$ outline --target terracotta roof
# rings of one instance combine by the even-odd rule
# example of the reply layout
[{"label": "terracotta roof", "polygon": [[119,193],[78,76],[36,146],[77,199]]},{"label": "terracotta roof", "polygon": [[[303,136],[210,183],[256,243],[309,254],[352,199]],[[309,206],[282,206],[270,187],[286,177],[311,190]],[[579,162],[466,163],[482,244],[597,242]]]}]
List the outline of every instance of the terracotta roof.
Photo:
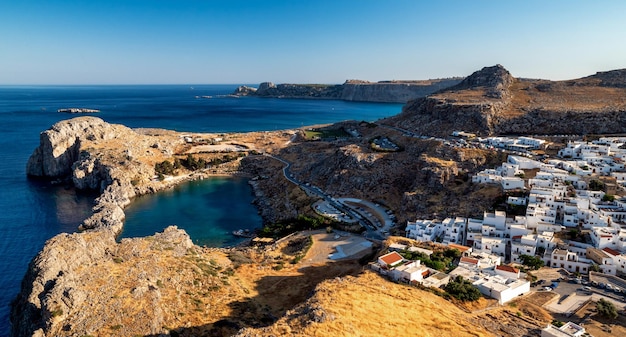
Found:
[{"label": "terracotta roof", "polygon": [[459,251],[464,252],[470,249],[472,247],[469,247],[461,245],[450,243],[449,242],[448,247],[454,249],[458,249]]},{"label": "terracotta roof", "polygon": [[473,264],[477,265],[479,262],[479,260],[477,259],[466,257],[461,257],[460,262],[470,263]]},{"label": "terracotta roof", "polygon": [[379,258],[381,260],[386,264],[390,266],[397,263],[402,261],[403,259],[401,255],[394,251],[394,252],[389,253],[384,255]]},{"label": "terracotta roof", "polygon": [[605,252],[611,255],[616,256],[620,255],[620,252],[617,251],[607,247],[603,248],[602,250]]},{"label": "terracotta roof", "polygon": [[506,265],[499,265],[495,267],[497,268],[496,269],[508,272],[515,273],[519,273],[519,269]]}]

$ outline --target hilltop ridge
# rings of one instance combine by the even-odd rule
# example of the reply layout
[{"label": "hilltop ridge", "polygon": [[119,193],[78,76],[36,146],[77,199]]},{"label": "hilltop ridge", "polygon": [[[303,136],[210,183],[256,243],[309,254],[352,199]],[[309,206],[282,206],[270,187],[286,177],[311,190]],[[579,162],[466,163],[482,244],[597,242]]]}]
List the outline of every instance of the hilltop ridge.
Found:
[{"label": "hilltop ridge", "polygon": [[383,123],[404,127],[419,133],[434,135],[448,135],[455,130],[463,130],[483,135],[506,134],[553,134],[622,133],[626,131],[626,69],[601,72],[584,78],[564,81],[534,80],[514,78],[501,64],[476,71],[458,84],[434,93],[426,97],[410,101],[404,106],[401,114],[385,119]]}]

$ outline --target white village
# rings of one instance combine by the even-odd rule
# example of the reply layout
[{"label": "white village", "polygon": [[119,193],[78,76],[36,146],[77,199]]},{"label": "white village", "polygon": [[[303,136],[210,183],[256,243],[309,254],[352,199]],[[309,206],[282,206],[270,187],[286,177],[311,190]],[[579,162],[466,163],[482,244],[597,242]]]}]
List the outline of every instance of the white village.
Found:
[{"label": "white village", "polygon": [[[528,137],[509,138],[503,137],[491,137],[472,142],[478,146],[511,153],[500,167],[485,170],[472,177],[472,182],[478,184],[499,184],[507,196],[506,203],[513,209],[522,210],[522,214],[508,214],[504,211],[485,212],[482,219],[462,217],[408,221],[405,229],[406,237],[421,244],[440,245],[460,252],[458,266],[450,266],[447,273],[427,267],[419,260],[406,259],[406,252],[419,254],[428,258],[434,251],[409,245],[391,244],[388,253],[380,257],[371,267],[395,281],[429,287],[441,287],[459,275],[468,280],[484,295],[495,299],[501,305],[533,291],[557,291],[560,283],[574,285],[564,297],[571,297],[553,306],[552,311],[567,314],[574,312],[594,296],[600,296],[623,308],[626,281],[615,275],[626,275],[626,198],[618,195],[626,195],[626,171],[623,164],[626,159],[626,137],[605,137],[590,141],[569,141],[566,147],[559,150],[556,158],[532,155],[534,150],[545,148],[547,141]],[[561,326],[548,325],[542,332],[542,336],[588,336],[582,326],[569,322]],[[556,280],[538,279],[533,270],[545,265],[559,272]],[[457,131],[453,136],[470,137],[475,135]],[[534,262],[537,268],[527,268]]]}]

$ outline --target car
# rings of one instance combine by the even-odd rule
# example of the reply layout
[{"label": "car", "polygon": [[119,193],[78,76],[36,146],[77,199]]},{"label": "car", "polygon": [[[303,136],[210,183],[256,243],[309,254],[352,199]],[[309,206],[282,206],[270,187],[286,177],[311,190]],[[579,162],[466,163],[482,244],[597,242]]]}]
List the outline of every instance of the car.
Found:
[{"label": "car", "polygon": [[544,287],[543,290],[546,291],[551,291],[554,290],[550,287]]},{"label": "car", "polygon": [[584,286],[580,288],[580,290],[588,292],[590,292],[593,290],[588,286]]}]

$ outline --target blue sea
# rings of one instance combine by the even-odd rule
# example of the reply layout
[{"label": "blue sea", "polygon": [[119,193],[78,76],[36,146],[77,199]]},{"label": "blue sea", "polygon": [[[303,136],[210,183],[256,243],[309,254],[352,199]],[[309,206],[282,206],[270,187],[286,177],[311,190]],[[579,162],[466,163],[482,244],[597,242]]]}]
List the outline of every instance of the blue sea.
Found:
[{"label": "blue sea", "polygon": [[[233,92],[237,85],[158,85],[147,86],[133,85],[129,86],[0,86],[0,328],[0,336],[8,336],[10,331],[9,315],[10,303],[19,291],[20,283],[29,263],[48,239],[61,232],[74,232],[78,226],[90,213],[94,198],[93,194],[77,192],[69,186],[55,186],[27,179],[25,169],[28,158],[39,142],[39,133],[57,122],[74,116],[56,111],[60,108],[81,107],[102,110],[96,115],[108,122],[122,124],[132,127],[152,127],[194,132],[237,132],[285,129],[351,119],[371,121],[400,113],[401,104],[364,103],[324,100],[275,99],[246,97],[240,98],[217,97]],[[173,223],[187,230],[195,243],[211,246],[225,246],[237,243],[229,233],[234,229],[259,227],[262,222],[251,203],[251,191],[245,180],[218,178],[188,183],[170,191],[136,199],[127,209],[127,219],[123,235],[128,237],[150,235]],[[210,99],[196,98],[210,95]]]}]

